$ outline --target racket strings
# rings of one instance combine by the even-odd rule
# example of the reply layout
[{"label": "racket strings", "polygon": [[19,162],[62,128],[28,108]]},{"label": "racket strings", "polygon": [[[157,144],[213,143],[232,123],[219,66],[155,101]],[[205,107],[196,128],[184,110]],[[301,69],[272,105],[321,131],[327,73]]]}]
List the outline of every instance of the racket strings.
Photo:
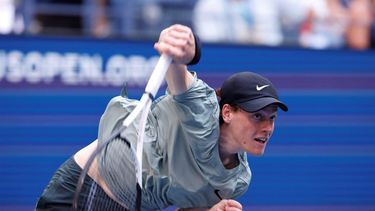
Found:
[{"label": "racket strings", "polygon": [[80,205],[78,209],[76,210],[85,211],[122,211],[137,210],[135,209],[128,209],[118,203],[107,195],[103,189],[98,186],[96,182],[92,181],[91,185],[89,189],[89,193],[82,192],[80,199]]},{"label": "racket strings", "polygon": [[102,152],[103,153],[110,148],[111,153],[99,157],[99,161],[104,169],[99,169],[101,175],[106,183],[114,198],[114,199],[107,195],[104,190],[93,181],[87,185],[83,186],[80,192],[75,210],[85,211],[108,210],[108,211],[115,210],[140,210],[141,198],[141,189],[137,182],[137,178],[136,174],[137,168],[136,152],[132,147],[131,143],[117,135],[110,143],[107,143]]},{"label": "racket strings", "polygon": [[135,151],[132,147],[131,143],[126,140],[121,138],[118,135],[107,147],[111,153],[101,156],[100,163],[101,168],[100,171],[101,176],[103,177],[108,187],[118,202],[133,211],[137,205],[137,197],[141,194],[138,194],[136,173],[137,171],[137,163]]},{"label": "racket strings", "polygon": [[105,140],[101,143],[99,142],[97,147],[96,149],[90,156],[82,170],[77,182],[76,190],[74,195],[73,200],[72,206],[73,210],[79,210],[78,207],[79,199],[83,197],[81,197],[81,193],[83,190],[83,185],[90,167],[96,158],[99,153],[113,140],[117,137],[118,137],[121,132],[122,131],[126,129],[127,128],[123,126],[113,133],[112,133],[110,137]]}]

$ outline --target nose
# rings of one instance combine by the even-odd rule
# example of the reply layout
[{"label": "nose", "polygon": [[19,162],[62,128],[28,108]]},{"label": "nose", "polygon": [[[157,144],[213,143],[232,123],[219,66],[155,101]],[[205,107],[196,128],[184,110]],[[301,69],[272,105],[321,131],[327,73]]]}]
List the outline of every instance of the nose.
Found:
[{"label": "nose", "polygon": [[274,127],[274,121],[270,120],[264,120],[261,125],[262,132],[266,133],[267,136],[270,136],[272,134]]}]

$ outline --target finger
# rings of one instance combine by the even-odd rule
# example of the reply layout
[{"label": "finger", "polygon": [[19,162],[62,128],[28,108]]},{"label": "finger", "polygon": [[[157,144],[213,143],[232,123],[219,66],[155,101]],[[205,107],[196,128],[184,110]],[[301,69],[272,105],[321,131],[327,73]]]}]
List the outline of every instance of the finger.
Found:
[{"label": "finger", "polygon": [[163,42],[170,45],[174,47],[178,47],[182,48],[188,46],[186,45],[191,45],[191,41],[190,40],[183,37],[178,37],[170,36],[167,38],[163,39],[163,41],[161,42]]},{"label": "finger", "polygon": [[183,30],[176,28],[172,28],[168,30],[167,29],[167,33],[168,33],[173,36],[184,38],[191,38],[189,37],[193,34],[190,28],[188,28]]},{"label": "finger", "polygon": [[173,29],[177,31],[191,33],[191,29],[189,27],[179,24],[174,24],[176,25],[173,25],[172,24],[171,29]]},{"label": "finger", "polygon": [[163,30],[161,38],[172,38],[186,40],[192,40],[194,39],[193,34],[190,28],[182,25],[174,25],[170,27],[164,30]]},{"label": "finger", "polygon": [[191,32],[190,28],[180,25],[174,25],[172,26],[167,28],[161,31],[160,38],[171,36],[173,36],[177,38],[189,38],[192,33],[192,30]]},{"label": "finger", "polygon": [[226,206],[225,211],[241,211],[243,210],[235,207],[227,207]]},{"label": "finger", "polygon": [[168,44],[161,42],[163,43],[155,43],[154,48],[161,54],[166,54],[174,57],[177,58],[183,57],[185,53],[184,50],[184,49],[177,47],[172,46]]},{"label": "finger", "polygon": [[194,41],[195,40],[192,41],[188,39],[186,39],[186,36],[182,35],[176,35],[176,33],[172,33],[162,35],[160,39],[156,45],[153,46],[159,51],[160,54],[161,50],[163,52],[167,50],[169,48],[173,49],[174,48],[179,48],[183,51],[184,51],[190,48],[195,47]]},{"label": "finger", "polygon": [[232,200],[231,199],[227,200],[227,206],[233,207],[236,208],[242,209],[242,205],[238,202],[236,200]]},{"label": "finger", "polygon": [[231,207],[229,206],[228,205],[228,200],[224,199],[222,200],[217,204],[216,205],[214,211],[225,211],[226,209],[226,207]]},{"label": "finger", "polygon": [[175,31],[170,31],[161,36],[161,37],[159,41],[170,45],[176,47],[178,47],[185,48],[185,47],[194,45],[194,42],[193,35],[188,34],[186,33]]}]

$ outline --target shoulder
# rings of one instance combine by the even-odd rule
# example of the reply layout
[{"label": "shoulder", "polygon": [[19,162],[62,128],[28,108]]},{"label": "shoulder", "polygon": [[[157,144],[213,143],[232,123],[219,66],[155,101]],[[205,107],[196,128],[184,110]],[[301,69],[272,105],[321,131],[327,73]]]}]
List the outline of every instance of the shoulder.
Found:
[{"label": "shoulder", "polygon": [[185,118],[193,121],[196,117],[201,118],[205,115],[204,121],[213,116],[213,117],[218,118],[219,110],[219,106],[215,91],[207,84],[202,80],[198,78],[196,73],[193,73],[194,79],[190,87],[185,91],[177,95],[170,95],[167,90],[167,93],[159,98],[154,102],[152,110],[156,113],[161,114],[165,113],[169,116],[174,113],[176,118],[183,122]]},{"label": "shoulder", "polygon": [[216,97],[214,89],[208,85],[208,84],[198,77],[197,73],[193,72],[192,73],[194,77],[193,81],[190,87],[184,92],[178,95],[174,95],[173,98],[175,100],[179,102],[188,100],[189,101],[193,98],[199,99],[200,98],[205,98]]}]

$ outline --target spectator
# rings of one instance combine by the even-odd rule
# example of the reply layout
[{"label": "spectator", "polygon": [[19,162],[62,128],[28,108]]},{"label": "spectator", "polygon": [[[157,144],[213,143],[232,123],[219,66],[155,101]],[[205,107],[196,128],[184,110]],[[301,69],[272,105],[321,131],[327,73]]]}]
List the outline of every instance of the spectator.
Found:
[{"label": "spectator", "polygon": [[13,0],[2,0],[4,1],[0,1],[0,11],[1,11],[0,15],[0,19],[2,20],[0,23],[0,33],[3,34],[7,34],[11,32],[12,30],[13,25],[15,17],[15,8],[13,2]]},{"label": "spectator", "polygon": [[250,42],[250,30],[252,22],[250,14],[250,5],[248,0],[199,0],[194,8],[193,17],[193,25],[195,30],[200,37],[202,41],[209,42]]},{"label": "spectator", "polygon": [[91,33],[96,37],[107,37],[111,33],[110,31],[109,18],[108,20],[107,10],[109,2],[109,0],[95,0],[94,10],[95,12],[93,16],[93,24]]},{"label": "spectator", "polygon": [[216,42],[232,42],[253,43],[270,46],[287,45],[299,45],[304,47],[320,49],[331,48],[340,48],[345,46],[345,33],[348,21],[348,12],[341,0],[270,0],[266,1],[258,0],[201,0],[196,5],[194,18],[194,25],[197,32],[201,37],[203,41]]},{"label": "spectator", "polygon": [[370,30],[370,48],[374,49],[375,47],[375,0],[371,0],[372,17],[372,20],[370,28],[371,32]]},{"label": "spectator", "polygon": [[284,39],[281,26],[281,22],[280,18],[281,14],[281,6],[284,1],[274,0],[269,0],[265,1],[261,0],[250,0],[250,12],[252,16],[253,22],[251,32],[252,42],[258,44],[270,46],[277,46],[282,44]]},{"label": "spectator", "polygon": [[346,15],[345,11],[338,0],[271,0],[267,1],[255,0],[251,0],[251,14],[253,15],[254,25],[252,31],[255,43],[274,46],[283,44],[292,45],[301,45],[305,47],[320,48],[340,47],[343,46],[344,40],[345,19]]},{"label": "spectator", "polygon": [[359,50],[369,49],[371,46],[374,47],[375,35],[375,24],[374,20],[375,6],[375,0],[352,0],[349,5],[349,15],[350,19],[346,34],[347,38],[347,43],[348,47]]},{"label": "spectator", "polygon": [[300,35],[299,39],[300,45],[305,47],[321,49],[330,48],[339,48],[345,46],[345,32],[347,21],[347,12],[343,5],[341,4],[339,0],[316,0],[311,2],[311,3],[307,9],[307,11],[305,19],[301,25],[300,30]]},{"label": "spectator", "polygon": [[5,34],[14,33],[19,34],[23,32],[24,28],[23,18],[19,11],[19,6],[21,2],[18,0],[1,0],[0,3],[0,30],[0,34]]}]

